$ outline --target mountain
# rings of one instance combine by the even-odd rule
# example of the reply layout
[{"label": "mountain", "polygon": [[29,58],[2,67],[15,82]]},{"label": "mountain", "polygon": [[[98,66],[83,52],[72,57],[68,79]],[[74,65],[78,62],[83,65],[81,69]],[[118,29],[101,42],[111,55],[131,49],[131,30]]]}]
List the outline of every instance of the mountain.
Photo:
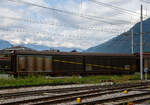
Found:
[{"label": "mountain", "polygon": [[12,44],[7,41],[0,39],[0,49],[3,49],[8,48],[14,46]]},{"label": "mountain", "polygon": [[54,49],[57,49],[64,52],[70,52],[74,50],[79,51],[77,52],[82,52],[83,50],[79,48],[73,48],[61,47],[54,47]]},{"label": "mountain", "polygon": [[50,47],[42,45],[30,44],[21,44],[21,46],[22,46],[36,50],[40,51],[45,50],[54,50],[52,49],[57,50],[59,50],[63,52],[70,52],[75,49],[76,50],[79,52],[82,52],[83,50],[79,48],[74,48],[60,47]]},{"label": "mountain", "polygon": [[[138,23],[134,25],[130,30],[125,33],[123,33],[120,35],[119,35],[104,43],[90,48],[85,51],[86,52],[92,52],[109,53],[129,53],[127,54],[131,53],[131,29],[135,30],[134,31],[134,33],[133,37],[134,35],[133,41],[134,39],[134,53],[135,53],[139,52],[140,34],[140,23]],[[149,18],[144,21],[143,22],[143,31],[145,34],[143,36],[143,51],[146,52],[150,52],[150,27],[149,29],[150,25],[150,18]],[[126,34],[127,32],[128,34],[128,35]]]},{"label": "mountain", "polygon": [[18,50],[25,51],[23,50],[30,51],[36,51],[34,50],[33,49],[22,46],[13,46],[8,48],[2,49],[6,51]]},{"label": "mountain", "polygon": [[59,50],[63,52],[72,52],[70,51],[75,50],[79,52],[82,52],[83,50],[79,48],[74,48],[60,47],[50,47],[43,45],[29,44],[24,44],[14,45],[7,41],[0,39],[0,50],[5,49],[7,49],[12,48],[17,46],[24,47],[31,49],[40,51],[45,50]]},{"label": "mountain", "polygon": [[22,46],[36,50],[40,51],[50,49],[48,46],[41,45],[31,44],[20,44],[20,46]]}]

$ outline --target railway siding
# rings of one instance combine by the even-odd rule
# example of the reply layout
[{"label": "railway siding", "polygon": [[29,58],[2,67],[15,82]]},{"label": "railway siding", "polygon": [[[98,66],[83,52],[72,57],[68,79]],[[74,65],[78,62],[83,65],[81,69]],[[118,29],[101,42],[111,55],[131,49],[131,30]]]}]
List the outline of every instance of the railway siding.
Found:
[{"label": "railway siding", "polygon": [[[57,91],[59,91],[65,92],[65,91],[68,93],[60,93],[58,92],[58,94],[55,89],[55,92],[52,92],[52,90],[50,90],[50,95],[48,91],[42,91],[44,92],[40,91],[42,92],[36,91],[39,93],[41,94],[39,94],[34,96],[34,95],[34,94],[30,92],[27,94],[32,94],[33,96],[24,98],[16,98],[15,97],[13,102],[13,98],[12,96],[12,99],[7,100],[3,101],[0,102],[2,102],[1,105],[12,105],[22,103],[26,103],[26,102],[34,104],[40,104],[45,105],[43,104],[47,105],[49,103],[58,103],[63,102],[68,103],[65,101],[72,101],[76,99],[78,97],[84,98],[84,99],[92,97],[102,96],[105,95],[107,96],[109,94],[113,94],[121,92],[121,94],[123,93],[123,89],[125,88],[128,89],[128,87],[130,91],[136,91],[131,89],[133,88],[134,90],[135,86],[137,88],[147,88],[147,87],[149,83],[149,82],[145,83],[123,85],[119,85],[118,87],[114,86],[110,87],[111,86],[106,87],[108,88],[100,86],[90,87],[86,87],[88,86],[84,87],[80,88],[81,87],[77,88],[78,87],[74,88],[70,88],[70,90],[66,89],[68,90],[58,89]],[[141,92],[143,91],[138,91]],[[74,89],[74,93],[73,91]],[[143,87],[144,86],[146,87]],[[81,90],[82,89],[84,90]],[[38,102],[39,101],[41,102]],[[33,103],[34,102],[36,103]],[[14,103],[15,100],[16,102],[15,101]]]}]

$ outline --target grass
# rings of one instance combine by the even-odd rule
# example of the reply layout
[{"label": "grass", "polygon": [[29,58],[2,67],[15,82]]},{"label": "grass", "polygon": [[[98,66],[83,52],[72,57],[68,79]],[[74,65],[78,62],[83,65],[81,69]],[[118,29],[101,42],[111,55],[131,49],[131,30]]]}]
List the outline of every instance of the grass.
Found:
[{"label": "grass", "polygon": [[7,73],[3,70],[0,70],[0,74],[5,74]]},{"label": "grass", "polygon": [[[30,85],[47,84],[52,84],[69,83],[86,84],[95,84],[100,83],[102,82],[111,80],[118,84],[123,83],[136,82],[140,80],[140,75],[138,74],[134,74],[136,75],[119,75],[121,76],[115,75],[108,75],[94,76],[90,76],[79,78],[79,77],[59,78],[45,78],[45,76],[35,76],[21,77],[15,78],[11,77],[7,79],[1,78],[0,79],[0,86],[17,86]],[[147,77],[150,78],[150,75]]]},{"label": "grass", "polygon": [[150,100],[149,99],[148,104],[150,104]]}]

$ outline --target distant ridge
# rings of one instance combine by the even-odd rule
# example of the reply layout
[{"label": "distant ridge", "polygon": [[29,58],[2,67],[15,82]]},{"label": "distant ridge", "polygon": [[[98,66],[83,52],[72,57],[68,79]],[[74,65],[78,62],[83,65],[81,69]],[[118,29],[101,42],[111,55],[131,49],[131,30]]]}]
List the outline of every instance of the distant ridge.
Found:
[{"label": "distant ridge", "polygon": [[74,48],[60,47],[50,47],[43,45],[29,44],[21,44],[21,46],[27,47],[32,49],[40,51],[45,50],[54,50],[52,49],[56,50],[60,50],[62,52],[70,52],[74,50],[79,51],[77,52],[82,52],[83,50],[79,48]]},{"label": "distant ridge", "polygon": [[[93,52],[108,53],[126,53],[130,54],[131,52],[131,35],[125,35],[123,32],[122,34],[104,43],[90,48],[85,51],[86,52]],[[148,20],[143,21],[143,32],[147,32],[147,33],[143,35],[143,51],[146,52],[150,52],[150,18],[146,19]],[[134,34],[134,53],[140,52],[139,51],[139,47],[140,37],[139,32],[140,34],[140,23],[135,24],[128,32],[127,30],[127,33],[131,33],[130,32],[133,27],[134,33],[138,33],[139,34]]]},{"label": "distant ridge", "polygon": [[43,45],[31,44],[24,44],[14,45],[7,41],[0,39],[0,50],[4,50],[19,49],[23,49],[24,48],[26,50],[35,50],[39,51],[48,50],[58,50],[62,52],[70,52],[74,50],[79,51],[77,52],[82,52],[83,50],[79,48],[74,48],[60,47],[51,47]]},{"label": "distant ridge", "polygon": [[14,46],[12,44],[7,41],[3,40],[0,39],[0,50],[3,49],[8,48]]}]

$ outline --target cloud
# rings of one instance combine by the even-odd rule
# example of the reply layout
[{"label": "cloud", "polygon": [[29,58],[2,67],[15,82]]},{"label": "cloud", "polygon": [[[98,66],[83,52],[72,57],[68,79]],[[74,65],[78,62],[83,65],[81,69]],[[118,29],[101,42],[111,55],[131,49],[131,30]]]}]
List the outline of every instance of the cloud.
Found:
[{"label": "cloud", "polygon": [[[95,4],[86,0],[79,0],[24,0],[25,2],[29,2],[53,8],[57,8],[66,11],[74,12],[79,14],[74,14],[70,15],[65,13],[53,11],[46,9],[40,8],[18,3],[12,2],[5,0],[0,0],[0,19],[1,23],[0,28],[0,38],[11,42],[14,44],[36,44],[45,45],[51,47],[70,47],[86,49],[92,46],[97,45],[112,38],[129,29],[130,29],[139,18],[138,16],[132,15],[128,15],[123,12],[106,7]],[[105,3],[109,3],[116,6],[137,12],[139,12],[140,1],[138,0],[97,0]],[[95,16],[94,19],[82,18],[86,15]],[[26,19],[26,21],[19,20],[15,19],[5,18],[6,17],[13,17],[21,19]],[[109,24],[114,22],[116,25]]]}]

